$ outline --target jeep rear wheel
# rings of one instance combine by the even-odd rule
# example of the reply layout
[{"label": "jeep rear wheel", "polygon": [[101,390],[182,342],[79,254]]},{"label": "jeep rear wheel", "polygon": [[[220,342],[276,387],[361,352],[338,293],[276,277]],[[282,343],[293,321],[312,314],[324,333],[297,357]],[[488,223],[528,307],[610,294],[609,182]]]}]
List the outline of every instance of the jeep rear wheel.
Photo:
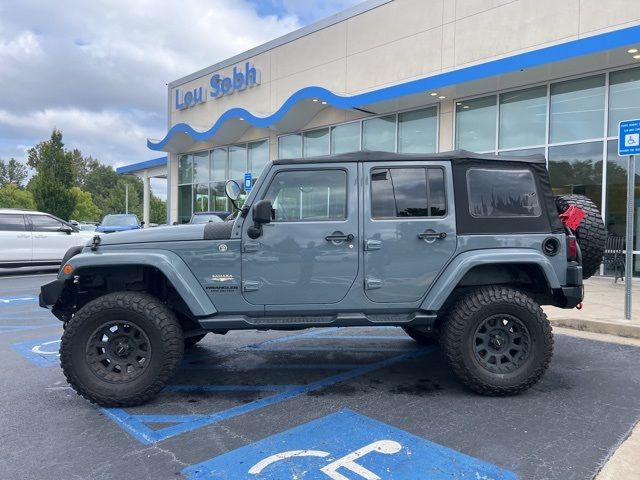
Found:
[{"label": "jeep rear wheel", "polygon": [[440,342],[448,363],[463,383],[476,392],[488,395],[503,396],[516,394],[528,389],[540,379],[548,367],[553,351],[553,340],[551,327],[544,312],[530,297],[514,289],[496,286],[478,288],[462,297],[450,312],[445,322]]},{"label": "jeep rear wheel", "polygon": [[423,331],[416,327],[407,326],[403,326],[402,328],[408,336],[409,336],[418,343],[424,345],[434,345],[438,344],[438,336],[436,332],[432,331],[429,332]]},{"label": "jeep rear wheel", "polygon": [[178,369],[183,354],[184,342],[180,325],[173,313],[162,303],[151,295],[132,292],[119,292],[105,295],[90,302],[77,312],[68,323],[63,333],[60,350],[61,365],[68,382],[76,392],[90,401],[103,406],[114,407],[134,406],[146,402],[157,394]]}]

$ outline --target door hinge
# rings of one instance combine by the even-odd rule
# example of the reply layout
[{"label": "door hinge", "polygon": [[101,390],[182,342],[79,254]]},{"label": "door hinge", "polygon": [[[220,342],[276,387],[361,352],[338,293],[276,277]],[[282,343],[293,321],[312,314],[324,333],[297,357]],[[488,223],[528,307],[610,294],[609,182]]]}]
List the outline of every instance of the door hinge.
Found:
[{"label": "door hinge", "polygon": [[376,240],[367,240],[366,239],[364,249],[365,247],[365,251],[380,250],[382,246],[382,241]]},{"label": "door hinge", "polygon": [[243,251],[244,253],[257,252],[260,248],[260,243],[256,242],[245,242],[243,245]]},{"label": "door hinge", "polygon": [[255,291],[259,290],[261,286],[260,282],[256,281],[243,281],[242,284],[242,288],[243,292],[248,292]]},{"label": "door hinge", "polygon": [[371,277],[369,277],[365,279],[365,289],[369,290],[374,289],[381,288],[383,285],[383,281],[380,279],[375,278]]}]

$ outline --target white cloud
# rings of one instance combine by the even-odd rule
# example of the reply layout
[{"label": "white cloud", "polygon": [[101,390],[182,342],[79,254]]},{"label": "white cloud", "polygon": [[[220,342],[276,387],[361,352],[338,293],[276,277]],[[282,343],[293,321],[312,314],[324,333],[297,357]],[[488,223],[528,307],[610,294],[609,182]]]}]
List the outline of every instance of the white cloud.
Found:
[{"label": "white cloud", "polygon": [[67,145],[115,166],[145,160],[159,154],[146,149],[146,138],[163,138],[166,128],[166,83],[299,28],[302,24],[354,4],[358,0],[322,0],[318,3],[274,0],[273,12],[266,8],[267,0],[259,8],[250,0],[190,0],[179,2],[153,0],[112,0],[44,2],[37,0],[23,0],[16,2],[0,3],[0,158],[11,157],[25,159],[25,148],[48,138],[54,126],[62,131]]}]

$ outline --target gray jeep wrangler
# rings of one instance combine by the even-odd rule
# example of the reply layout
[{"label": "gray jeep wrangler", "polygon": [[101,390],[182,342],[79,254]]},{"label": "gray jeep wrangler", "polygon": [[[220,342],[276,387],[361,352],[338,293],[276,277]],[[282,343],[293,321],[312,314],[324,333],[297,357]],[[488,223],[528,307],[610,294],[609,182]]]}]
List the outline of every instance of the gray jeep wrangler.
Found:
[{"label": "gray jeep wrangler", "polygon": [[[163,388],[179,367],[184,349],[194,345],[208,333],[225,334],[228,330],[257,329],[295,330],[313,327],[398,326],[419,343],[438,342],[450,366],[464,384],[483,395],[511,395],[528,389],[543,375],[552,357],[552,330],[540,304],[574,309],[583,299],[583,279],[595,273],[602,259],[605,233],[600,214],[590,200],[575,194],[554,199],[543,156],[517,157],[486,155],[460,151],[430,155],[407,155],[379,152],[359,152],[332,156],[274,161],[266,166],[233,220],[117,233],[95,238],[86,247],[69,250],[56,280],[41,287],[40,304],[65,323],[60,352],[62,369],[70,385],[86,399],[104,406],[132,406],[149,400]],[[227,194],[235,205],[241,193],[237,182],[227,182]]]}]

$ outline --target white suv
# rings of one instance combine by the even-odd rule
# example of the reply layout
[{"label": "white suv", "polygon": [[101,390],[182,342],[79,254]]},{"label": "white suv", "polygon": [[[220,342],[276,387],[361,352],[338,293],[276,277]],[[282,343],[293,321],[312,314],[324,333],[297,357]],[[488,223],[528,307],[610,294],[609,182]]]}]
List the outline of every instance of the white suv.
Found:
[{"label": "white suv", "polygon": [[84,245],[96,234],[92,232],[82,232],[76,227],[50,214],[28,210],[8,209],[0,209],[0,268],[6,268],[30,266],[59,265],[68,248]]}]

